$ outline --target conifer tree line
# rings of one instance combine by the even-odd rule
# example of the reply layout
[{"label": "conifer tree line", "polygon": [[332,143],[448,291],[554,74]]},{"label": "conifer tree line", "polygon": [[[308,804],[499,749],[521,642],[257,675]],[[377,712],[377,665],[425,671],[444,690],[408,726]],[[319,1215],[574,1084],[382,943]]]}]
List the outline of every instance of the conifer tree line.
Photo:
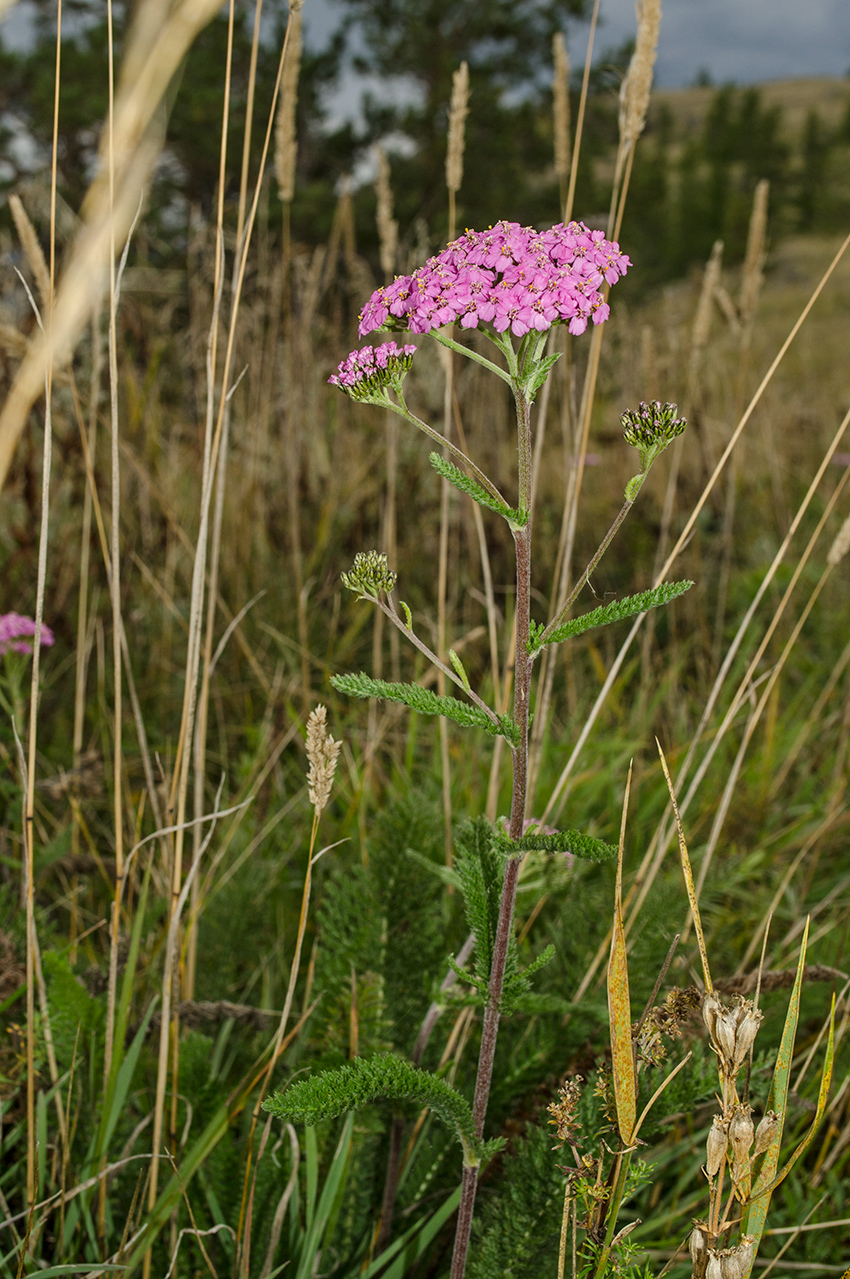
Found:
[{"label": "conifer tree line", "polygon": [[[291,220],[293,242],[308,247],[328,241],[340,183],[356,172],[376,141],[383,140],[389,154],[402,249],[415,243],[424,226],[432,238],[445,239],[442,181],[451,76],[462,59],[469,62],[471,91],[463,200],[457,214],[464,224],[483,226],[506,214],[523,223],[544,224],[557,206],[557,179],[553,167],[552,36],[563,30],[575,49],[583,48],[587,0],[339,0],[340,26],[319,45],[317,36],[303,50],[298,97],[298,160]],[[654,108],[635,167],[623,231],[640,264],[627,289],[679,276],[706,258],[716,237],[724,238],[727,263],[743,257],[753,192],[760,179],[770,180],[771,240],[788,233],[838,230],[850,215],[850,84],[844,108],[829,121],[816,107],[792,130],[781,106],[766,104],[758,87],[714,87],[702,119],[664,103]],[[165,153],[151,197],[151,261],[163,265],[183,251],[193,211],[203,216],[215,200],[227,24],[224,12],[203,31],[186,60],[171,101]],[[3,197],[44,171],[53,126],[54,7],[36,0],[31,48],[13,48],[0,28],[0,222],[10,221]],[[99,132],[106,108],[106,21],[101,5],[77,0],[64,42],[60,134],[60,193],[77,209],[96,162]],[[605,212],[610,198],[610,171],[617,138],[617,90],[631,54],[631,44],[605,50],[603,26],[600,54],[596,59],[579,176],[584,210]],[[249,77],[253,8],[245,3],[237,12],[230,126],[234,148],[240,148]],[[333,122],[328,115],[327,96],[350,69],[400,87],[394,99],[366,92],[358,121]],[[257,108],[270,101],[287,6],[277,0],[267,8],[257,66]],[[371,182],[353,192],[359,251],[379,259]],[[128,9],[117,9],[119,39]],[[230,176],[235,196],[239,173]]]}]

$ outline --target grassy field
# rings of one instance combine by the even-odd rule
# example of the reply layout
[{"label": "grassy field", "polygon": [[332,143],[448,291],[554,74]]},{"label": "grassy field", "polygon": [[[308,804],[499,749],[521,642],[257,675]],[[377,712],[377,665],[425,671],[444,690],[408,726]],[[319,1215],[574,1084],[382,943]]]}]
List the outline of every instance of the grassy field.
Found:
[{"label": "grassy field", "polygon": [[[450,646],[489,705],[509,707],[516,595],[511,532],[427,467],[427,442],[383,409],[351,402],[326,380],[356,342],[356,314],[382,276],[357,247],[350,195],[341,192],[329,244],[310,249],[282,238],[265,174],[248,242],[236,233],[240,214],[194,219],[182,266],[159,271],[140,219],[117,306],[79,304],[73,360],[56,359],[49,393],[24,420],[0,507],[3,609],[35,617],[40,602],[56,643],[42,650],[37,725],[27,738],[31,656],[0,656],[5,711],[0,727],[0,1107],[0,1275],[107,1273],[109,1264],[147,1275],[447,1276],[457,1200],[458,1146],[415,1092],[312,1127],[268,1120],[259,1100],[291,1080],[391,1050],[472,1098],[482,1019],[472,983],[445,981],[471,932],[480,959],[495,898],[485,875],[473,890],[471,818],[496,822],[511,806],[510,752],[503,741],[334,691],[329,676],[352,670],[439,686],[421,655],[339,583],[359,550],[385,550],[420,636],[446,659]],[[617,867],[531,849],[523,863],[516,904],[517,964],[556,952],[501,1027],[485,1134],[507,1143],[482,1172],[469,1276],[557,1274],[568,1186],[575,1233],[599,1247],[599,1205],[623,1191],[618,1228],[639,1221],[611,1254],[572,1274],[700,1275],[686,1256],[692,1221],[709,1215],[705,1143],[717,1108],[718,1072],[698,1008],[707,985],[696,939],[703,933],[720,997],[759,994],[764,1017],[742,1096],[784,1114],[783,1160],[814,1130],[800,1159],[774,1192],[754,1274],[797,1275],[846,1274],[850,1137],[846,787],[850,768],[847,361],[850,267],[842,236],[795,235],[764,243],[757,205],[745,266],[710,265],[643,298],[628,294],[596,336],[552,339],[564,355],[534,407],[534,618],[544,622],[595,552],[636,466],[619,415],[642,400],[676,401],[690,425],[656,465],[624,529],[575,606],[580,613],[651,586],[659,574],[696,585],[668,608],[581,635],[543,665],[532,718],[527,816],[616,845],[630,766],[631,790],[622,866],[622,947],[631,980],[626,1035],[648,1001],[655,1010],[635,1033],[639,1110],[688,1050],[692,1054],[645,1125],[623,1190],[609,1156],[623,1134],[617,1007],[605,996]],[[516,431],[508,389],[471,361],[454,360],[450,399],[437,345],[418,338],[407,402],[456,441],[511,494],[516,488]],[[0,243],[0,383],[7,430],[37,333],[31,301],[51,310],[49,223],[31,206]],[[307,723],[320,704],[341,751],[327,807],[308,795]],[[796,129],[812,106],[838,121],[848,94],[841,81],[765,85]],[[656,737],[669,763],[699,896],[703,929],[694,929]],[[566,1146],[557,1152],[547,1109],[576,1075],[587,1081]],[[703,121],[709,90],[657,94],[685,132]],[[57,323],[80,250],[59,235]],[[423,233],[400,271],[442,248]],[[676,933],[682,934],[659,993],[654,984]],[[42,476],[46,435],[53,441],[46,509]],[[735,1200],[717,1238],[738,1238]],[[28,877],[22,837],[30,813],[33,857]],[[818,1100],[825,1062],[833,1084]]]}]

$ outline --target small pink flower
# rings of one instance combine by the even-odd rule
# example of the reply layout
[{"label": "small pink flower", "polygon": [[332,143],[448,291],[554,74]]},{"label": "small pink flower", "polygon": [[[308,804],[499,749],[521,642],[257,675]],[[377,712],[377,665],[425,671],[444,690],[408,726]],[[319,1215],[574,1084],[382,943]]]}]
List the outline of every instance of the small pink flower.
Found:
[{"label": "small pink flower", "polygon": [[[27,637],[35,636],[36,624],[32,618],[13,612],[0,616],[0,655],[10,651],[27,655],[33,653],[33,644]],[[54,635],[47,625],[41,624],[40,643],[43,648],[54,645]]]}]

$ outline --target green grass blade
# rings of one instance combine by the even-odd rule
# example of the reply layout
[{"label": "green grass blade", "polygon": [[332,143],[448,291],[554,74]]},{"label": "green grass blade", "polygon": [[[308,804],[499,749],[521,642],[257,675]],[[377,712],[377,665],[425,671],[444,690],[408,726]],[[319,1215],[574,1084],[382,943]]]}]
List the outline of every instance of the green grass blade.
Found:
[{"label": "green grass blade", "polygon": [[[389,1249],[372,1263],[362,1274],[361,1279],[372,1279],[380,1274],[381,1279],[402,1279],[409,1274],[414,1264],[425,1251],[435,1236],[456,1210],[460,1201],[460,1188],[458,1187],[440,1208],[424,1224],[417,1222],[402,1238],[391,1246],[393,1250],[401,1252],[387,1270],[382,1270],[388,1259]],[[394,1244],[399,1244],[400,1248],[396,1249]]]},{"label": "green grass blade", "polygon": [[607,978],[607,984],[613,1081],[619,1133],[623,1146],[630,1146],[635,1125],[637,1092],[632,1040],[628,964],[622,905],[622,883],[625,829],[631,778],[630,767],[624,800],[618,853],[612,938]]},{"label": "green grass blade", "polygon": [[330,1240],[339,1210],[349,1170],[354,1116],[350,1114],[347,1119],[335,1151],[324,1185],[316,1204],[317,1180],[310,1186],[311,1175],[314,1169],[316,1180],[318,1175],[318,1160],[311,1157],[310,1150],[316,1151],[315,1130],[308,1129],[305,1143],[308,1154],[307,1164],[308,1182],[308,1225],[303,1250],[300,1255],[296,1279],[308,1279],[315,1273],[318,1256]]},{"label": "green grass blade", "polygon": [[775,1111],[779,1116],[779,1125],[773,1140],[764,1154],[762,1164],[753,1186],[750,1201],[743,1207],[741,1233],[754,1237],[756,1252],[763,1235],[778,1163],[786,1112],[793,1054],[799,1015],[801,993],[810,921],[806,920],[795,981],[792,989],[766,1107]]},{"label": "green grass blade", "polygon": [[807,1133],[788,1160],[771,1187],[771,1192],[777,1188],[793,1168],[810,1144],[823,1118],[831,1084],[834,1060],[835,1002],[835,997],[833,993],[830,1014],[830,1025],[815,1115]]}]

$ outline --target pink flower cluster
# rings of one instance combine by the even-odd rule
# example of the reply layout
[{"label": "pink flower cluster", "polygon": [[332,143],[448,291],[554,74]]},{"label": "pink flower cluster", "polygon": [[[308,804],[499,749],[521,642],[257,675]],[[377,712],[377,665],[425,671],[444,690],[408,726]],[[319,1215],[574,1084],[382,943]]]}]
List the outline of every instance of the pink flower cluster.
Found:
[{"label": "pink flower cluster", "polygon": [[[27,638],[35,635],[35,621],[31,618],[13,612],[0,616],[0,655],[10,651],[31,655],[34,646]],[[40,641],[42,647],[54,645],[54,635],[49,627],[42,623]]]},{"label": "pink flower cluster", "polygon": [[500,333],[509,329],[516,336],[548,330],[554,323],[567,323],[572,334],[583,334],[590,319],[597,325],[608,318],[609,308],[600,291],[605,282],[612,286],[630,267],[630,259],[599,230],[591,230],[582,223],[559,224],[542,233],[503,220],[485,232],[468,231],[411,275],[397,277],[393,284],[375,291],[360,316],[360,336],[380,328],[398,328],[421,334],[458,321],[463,328],[476,328],[482,321]]},{"label": "pink flower cluster", "polygon": [[409,370],[412,357],[416,350],[414,345],[398,346],[393,340],[376,347],[369,346],[351,352],[347,358],[339,364],[337,373],[328,378],[330,384],[337,386],[357,398],[363,398],[396,382]]}]

